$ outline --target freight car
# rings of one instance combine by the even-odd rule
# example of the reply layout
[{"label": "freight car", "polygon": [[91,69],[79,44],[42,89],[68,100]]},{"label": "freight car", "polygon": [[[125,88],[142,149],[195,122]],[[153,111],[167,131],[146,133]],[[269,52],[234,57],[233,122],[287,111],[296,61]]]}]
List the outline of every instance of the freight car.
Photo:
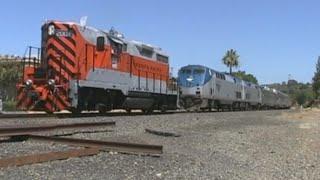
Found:
[{"label": "freight car", "polygon": [[180,69],[178,75],[179,97],[179,104],[184,108],[190,110],[202,110],[214,108],[220,110],[226,109],[233,110],[235,109],[242,110],[268,108],[290,108],[290,100],[287,95],[273,89],[263,88],[257,85],[240,79],[225,73],[222,73],[201,65],[188,65]]},{"label": "freight car", "polygon": [[69,110],[75,113],[79,113],[83,110],[98,110],[102,112],[120,108],[129,111],[133,109],[140,109],[147,113],[153,110],[160,110],[175,109],[177,100],[177,92],[170,87],[176,87],[170,84],[169,65],[169,56],[160,48],[144,43],[127,39],[120,33],[113,29],[107,32],[90,27],[71,22],[47,21],[41,28],[42,34],[41,49],[38,50],[39,54],[40,63],[31,63],[37,60],[31,61],[32,47],[30,47],[28,58],[24,58],[25,60],[22,80],[17,86],[18,92],[17,101],[17,105],[19,109],[28,110],[43,110],[50,113],[56,111],[65,110]]}]

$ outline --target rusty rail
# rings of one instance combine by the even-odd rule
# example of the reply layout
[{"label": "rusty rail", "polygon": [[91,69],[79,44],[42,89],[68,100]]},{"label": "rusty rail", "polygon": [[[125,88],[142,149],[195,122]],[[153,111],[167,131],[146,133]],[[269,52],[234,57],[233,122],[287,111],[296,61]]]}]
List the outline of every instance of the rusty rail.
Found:
[{"label": "rusty rail", "polygon": [[66,144],[74,146],[78,146],[90,148],[100,148],[104,150],[105,151],[112,151],[131,154],[142,154],[154,156],[158,156],[163,153],[163,146],[159,145],[139,144],[109,141],[90,140],[84,139],[67,138],[57,137],[40,136],[36,135],[28,135],[27,138],[31,140],[59,143],[62,144]]},{"label": "rusty rail", "polygon": [[70,158],[75,157],[80,157],[94,155],[98,154],[101,150],[98,148],[86,148],[82,149],[74,149],[65,151],[57,152],[51,152],[38,154],[34,154],[22,156],[6,158],[4,159],[0,159],[0,168],[2,168],[14,166],[21,166],[31,164],[39,163],[57,160],[61,160]]},{"label": "rusty rail", "polygon": [[94,127],[111,126],[115,125],[115,122],[111,121],[109,122],[96,122],[82,123],[62,124],[42,125],[31,126],[15,127],[0,127],[0,137],[16,136],[23,135],[33,134],[35,133],[48,131],[64,129],[68,129],[87,128]]}]

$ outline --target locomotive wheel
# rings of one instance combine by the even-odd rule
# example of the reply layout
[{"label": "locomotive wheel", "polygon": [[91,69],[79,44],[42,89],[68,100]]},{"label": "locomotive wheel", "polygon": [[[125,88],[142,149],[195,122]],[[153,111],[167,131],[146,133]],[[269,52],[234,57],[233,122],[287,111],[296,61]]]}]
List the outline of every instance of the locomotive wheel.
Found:
[{"label": "locomotive wheel", "polygon": [[243,110],[248,111],[249,109],[249,104],[247,102],[245,105],[245,109]]},{"label": "locomotive wheel", "polygon": [[153,109],[142,109],[142,112],[145,114],[151,114],[153,111]]},{"label": "locomotive wheel", "polygon": [[71,113],[74,114],[80,114],[81,112],[82,111],[78,108],[74,108],[70,109]]},{"label": "locomotive wheel", "polygon": [[50,115],[54,114],[53,113],[52,111],[46,110],[45,111],[46,113]]},{"label": "locomotive wheel", "polygon": [[99,105],[98,110],[100,114],[105,114],[107,111],[107,107],[103,105]]},{"label": "locomotive wheel", "polygon": [[257,110],[261,110],[261,104],[258,104],[257,106]]}]

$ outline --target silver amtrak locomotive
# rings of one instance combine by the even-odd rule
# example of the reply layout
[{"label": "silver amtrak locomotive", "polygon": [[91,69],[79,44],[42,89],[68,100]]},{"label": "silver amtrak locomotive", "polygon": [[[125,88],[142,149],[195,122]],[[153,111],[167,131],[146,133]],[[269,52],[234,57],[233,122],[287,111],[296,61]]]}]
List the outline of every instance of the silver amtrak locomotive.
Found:
[{"label": "silver amtrak locomotive", "polygon": [[290,107],[290,101],[288,96],[280,92],[273,89],[263,88],[257,85],[240,79],[231,75],[219,72],[204,66],[198,65],[189,65],[181,68],[178,74],[179,96],[179,105],[188,110],[210,110],[214,108],[218,110],[222,110],[226,109],[233,110],[242,110],[266,108],[286,108]]}]

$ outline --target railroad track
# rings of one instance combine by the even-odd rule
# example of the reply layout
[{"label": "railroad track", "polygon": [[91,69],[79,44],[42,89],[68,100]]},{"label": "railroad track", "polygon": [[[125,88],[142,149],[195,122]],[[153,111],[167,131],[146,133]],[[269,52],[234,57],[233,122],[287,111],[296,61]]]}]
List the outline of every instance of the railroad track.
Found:
[{"label": "railroad track", "polygon": [[[182,110],[182,111],[177,110],[179,111],[170,110],[172,111],[162,112],[155,112],[146,114],[141,112],[133,112],[129,113],[125,112],[110,112],[102,114],[95,112],[88,112],[79,114],[65,113],[56,113],[52,114],[38,113],[29,113],[31,114],[26,113],[22,113],[12,114],[8,113],[4,114],[0,114],[0,119],[16,119],[21,118],[25,119],[34,118],[58,118],[62,119],[67,118],[76,118],[97,117],[105,117],[126,116],[135,116],[156,115],[174,114],[181,113],[203,113],[224,112],[235,112],[233,111],[228,111],[230,110],[224,111],[219,111],[215,110],[209,111],[186,111]],[[266,111],[264,110],[245,110],[248,111]],[[272,110],[284,110],[282,109],[269,109]]]},{"label": "railroad track", "polygon": [[19,127],[15,126],[7,127],[0,127],[0,137],[6,137],[10,138],[9,141],[11,140],[16,142],[19,141],[31,140],[34,141],[46,142],[58,144],[65,144],[74,147],[74,146],[79,148],[75,149],[71,149],[66,151],[50,152],[19,156],[0,159],[0,168],[3,168],[13,166],[20,166],[37,163],[66,159],[74,157],[79,157],[95,155],[103,151],[112,151],[121,153],[132,154],[146,155],[159,157],[163,152],[163,147],[159,145],[142,144],[122,142],[81,139],[61,137],[59,136],[48,136],[38,135],[39,133],[44,132],[56,130],[69,129],[79,129],[99,127],[108,126],[114,126],[116,122],[87,122],[85,123],[59,124],[47,124],[32,126],[25,126]]},{"label": "railroad track", "polygon": [[51,152],[34,154],[12,157],[0,159],[0,168],[4,168],[14,166],[21,166],[31,164],[40,163],[57,160],[62,160],[75,157],[79,157],[96,155],[104,151],[111,151],[129,154],[133,154],[146,155],[150,156],[159,157],[163,152],[163,147],[159,145],[140,144],[132,143],[127,143],[111,141],[89,140],[85,139],[65,138],[48,136],[30,135],[25,135],[22,137],[29,140],[45,142],[53,143],[66,144],[74,147],[82,147],[82,148],[66,150],[66,151]]},{"label": "railroad track", "polygon": [[90,128],[99,127],[110,126],[114,126],[116,123],[112,121],[108,122],[91,122],[81,123],[61,124],[46,124],[30,126],[12,126],[0,127],[0,137],[17,136],[27,135],[32,134],[49,131],[67,129],[79,129]]},{"label": "railroad track", "polygon": [[111,141],[90,140],[86,139],[81,139],[69,138],[61,137],[45,136],[31,135],[27,135],[26,137],[31,140],[46,142],[50,142],[75,146],[78,146],[88,148],[99,148],[100,150],[109,151],[132,154],[137,154],[152,155],[157,156],[161,154],[162,154],[162,146],[158,145],[140,144],[134,143],[130,143]]},{"label": "railroad track", "polygon": [[169,114],[178,113],[173,111],[169,111],[167,112],[154,112],[149,114],[145,114],[141,112],[134,112],[130,113],[122,112],[110,112],[103,114],[93,112],[91,113],[71,114],[73,113],[56,113],[52,114],[38,113],[29,113],[31,114],[23,113],[12,114],[8,113],[4,114],[0,114],[0,119],[11,119],[26,118],[24,119],[33,118],[73,118],[92,117],[104,117],[123,116],[133,116],[150,115]]}]

